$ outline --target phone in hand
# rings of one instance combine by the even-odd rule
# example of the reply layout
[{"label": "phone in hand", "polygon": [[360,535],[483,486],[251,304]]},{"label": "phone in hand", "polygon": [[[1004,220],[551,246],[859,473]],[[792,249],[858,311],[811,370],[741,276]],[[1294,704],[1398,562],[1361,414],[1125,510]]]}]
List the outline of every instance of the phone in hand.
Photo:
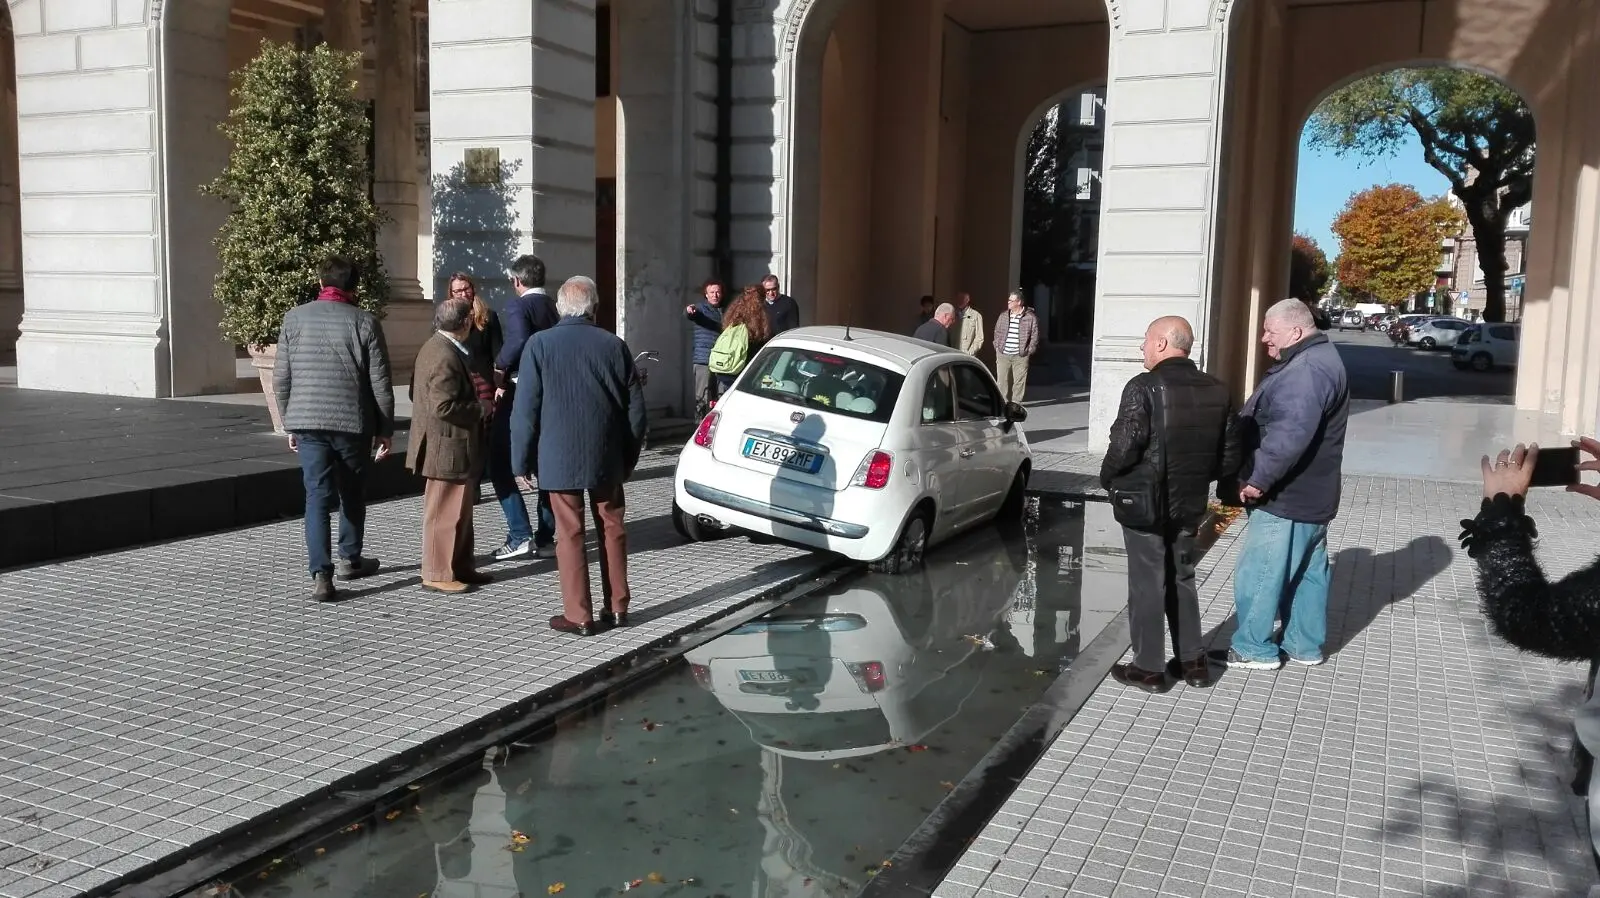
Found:
[{"label": "phone in hand", "polygon": [[1563,487],[1580,483],[1580,474],[1577,467],[1580,460],[1578,447],[1566,446],[1539,449],[1530,483],[1530,487]]}]

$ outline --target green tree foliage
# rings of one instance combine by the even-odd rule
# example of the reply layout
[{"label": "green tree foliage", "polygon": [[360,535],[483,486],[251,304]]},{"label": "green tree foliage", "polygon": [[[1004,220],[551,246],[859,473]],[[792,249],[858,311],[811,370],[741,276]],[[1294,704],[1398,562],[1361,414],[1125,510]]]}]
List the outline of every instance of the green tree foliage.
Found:
[{"label": "green tree foliage", "polygon": [[315,294],[318,269],[325,257],[337,255],[353,259],[363,272],[357,299],[362,307],[381,314],[388,296],[388,282],[376,244],[382,215],[371,200],[367,189],[369,122],[355,88],[359,54],[337,52],[322,44],[307,52],[286,44],[263,42],[259,55],[236,74],[231,115],[219,126],[234,146],[226,169],[201,191],[229,202],[231,214],[215,240],[221,266],[213,288],[224,310],[221,328],[226,338],[243,345],[274,344],[286,311]]},{"label": "green tree foliage", "polygon": [[1461,232],[1462,214],[1443,197],[1426,199],[1410,186],[1395,184],[1371,188],[1353,195],[1331,228],[1342,242],[1337,274],[1342,288],[1390,304],[1406,301],[1434,285],[1444,239]]},{"label": "green tree foliage", "polygon": [[1330,278],[1331,271],[1327,256],[1314,239],[1306,235],[1295,233],[1291,243],[1290,280],[1289,295],[1309,303],[1315,303],[1321,298]]},{"label": "green tree foliage", "polygon": [[1485,321],[1504,321],[1506,260],[1504,230],[1509,213],[1530,201],[1536,144],[1533,115],[1519,96],[1500,82],[1476,72],[1446,68],[1396,70],[1359,80],[1326,99],[1313,113],[1307,127],[1311,144],[1343,154],[1355,153],[1371,157],[1391,156],[1410,133],[1421,142],[1425,161],[1450,181],[1452,193],[1461,201],[1476,244],[1486,288]]}]

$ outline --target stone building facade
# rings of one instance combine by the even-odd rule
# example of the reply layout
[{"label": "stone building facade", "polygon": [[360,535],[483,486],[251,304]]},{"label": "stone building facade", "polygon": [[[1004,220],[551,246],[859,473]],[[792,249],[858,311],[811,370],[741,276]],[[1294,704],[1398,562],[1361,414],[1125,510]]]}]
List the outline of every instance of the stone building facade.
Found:
[{"label": "stone building facade", "polygon": [[499,290],[501,260],[522,249],[541,252],[555,277],[611,271],[614,326],[637,347],[662,353],[649,385],[657,409],[685,408],[688,340],[680,310],[702,280],[715,275],[743,284],[774,271],[802,304],[805,320],[903,329],[918,296],[968,290],[991,316],[1016,278],[1021,159],[1027,132],[1045,109],[1102,84],[1106,95],[1096,273],[1090,442],[1101,444],[1123,382],[1139,369],[1139,339],[1150,318],[1179,313],[1195,322],[1201,363],[1245,389],[1262,368],[1254,337],[1262,310],[1285,293],[1298,133],[1315,102],[1359,75],[1419,62],[1467,65],[1502,77],[1533,105],[1541,137],[1536,202],[1549,212],[1529,252],[1518,406],[1557,413],[1568,430],[1593,431],[1600,409],[1596,229],[1599,101],[1580,90],[1600,73],[1600,4],[1586,0],[614,0],[603,10],[587,0],[9,0],[16,131],[0,138],[0,334],[21,324],[15,352],[23,387],[148,396],[190,395],[234,389],[236,351],[217,337],[211,240],[225,211],[196,190],[221,167],[228,149],[214,126],[227,112],[227,79],[242,42],[314,32],[337,46],[358,46],[371,33],[377,197],[397,222],[383,238],[399,296],[387,324],[399,356],[426,336],[427,299],[447,267],[468,267]]}]

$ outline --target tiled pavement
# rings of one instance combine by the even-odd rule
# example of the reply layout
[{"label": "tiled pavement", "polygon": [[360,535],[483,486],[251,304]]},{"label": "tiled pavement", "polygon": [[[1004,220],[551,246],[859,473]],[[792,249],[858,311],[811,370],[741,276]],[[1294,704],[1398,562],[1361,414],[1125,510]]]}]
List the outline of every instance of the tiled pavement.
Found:
[{"label": "tiled pavement", "polygon": [[[1570,711],[1581,689],[1585,669],[1522,655],[1493,637],[1478,612],[1471,562],[1454,541],[1458,520],[1477,508],[1475,485],[1351,476],[1341,516],[1329,533],[1335,568],[1330,614],[1331,659],[1323,667],[1225,673],[1214,688],[1151,696],[1107,681],[1080,711],[934,894],[940,898],[972,896],[1502,896],[1583,895],[1595,878],[1578,801],[1567,790]],[[1592,561],[1600,503],[1543,490],[1530,502],[1541,531],[1540,557],[1554,576]],[[1226,648],[1238,525],[1202,564],[1201,591],[1207,629]]]},{"label": "tiled pavement", "polygon": [[[551,634],[544,622],[560,608],[553,560],[492,566],[507,578],[473,595],[445,598],[418,590],[420,499],[378,505],[370,512],[368,550],[386,564],[380,576],[356,583],[342,603],[320,606],[306,600],[300,524],[287,522],[0,574],[0,880],[0,897],[19,898],[75,895],[497,710],[786,580],[800,580],[819,569],[821,560],[795,550],[739,540],[718,546],[681,546],[666,516],[671,492],[670,460],[656,457],[630,488],[631,570],[637,627],[586,640]],[[486,548],[504,532],[496,504],[477,507],[479,547]]]}]

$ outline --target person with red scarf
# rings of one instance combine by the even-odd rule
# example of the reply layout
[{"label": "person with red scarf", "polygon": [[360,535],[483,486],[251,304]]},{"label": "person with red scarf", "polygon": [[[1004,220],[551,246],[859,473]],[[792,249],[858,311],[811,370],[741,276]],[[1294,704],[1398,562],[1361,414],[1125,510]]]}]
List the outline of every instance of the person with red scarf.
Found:
[{"label": "person with red scarf", "polygon": [[[274,389],[291,450],[298,452],[306,494],[305,531],[313,599],[326,602],[338,598],[332,579],[349,580],[374,574],[379,568],[378,559],[363,555],[366,475],[372,462],[388,456],[394,425],[394,403],[387,349],[381,325],[373,314],[359,307],[356,295],[360,272],[349,259],[330,258],[321,265],[318,298],[286,313],[277,343]],[[338,559],[332,557],[329,515],[336,507],[340,515]]]}]

